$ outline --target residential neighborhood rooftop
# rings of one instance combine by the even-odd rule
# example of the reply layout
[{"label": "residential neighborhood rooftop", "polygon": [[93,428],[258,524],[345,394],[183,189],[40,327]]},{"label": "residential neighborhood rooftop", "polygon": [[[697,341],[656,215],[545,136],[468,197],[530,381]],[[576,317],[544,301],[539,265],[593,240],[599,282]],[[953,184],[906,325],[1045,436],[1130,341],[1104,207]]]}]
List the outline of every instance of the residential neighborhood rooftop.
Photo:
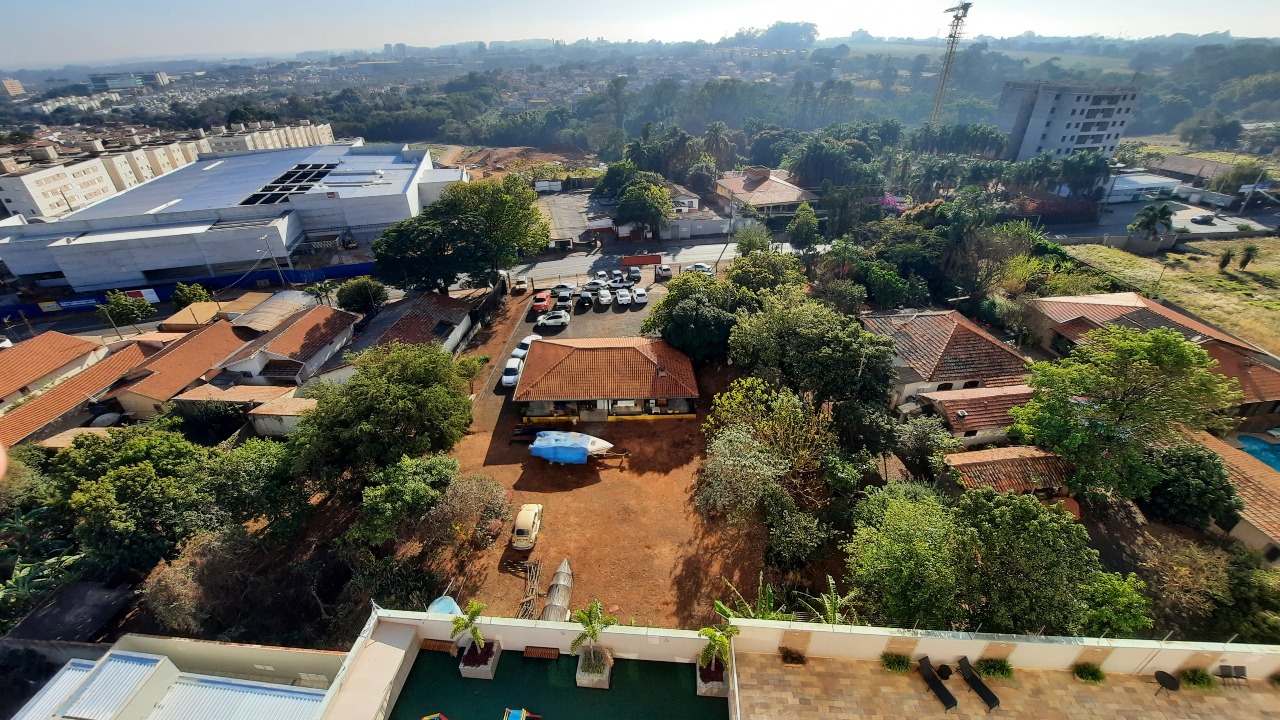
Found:
[{"label": "residential neighborhood rooftop", "polygon": [[926,392],[919,394],[934,404],[948,425],[957,432],[964,432],[988,429],[1004,429],[1014,421],[1009,412],[1012,408],[1025,404],[1035,392],[1028,384],[1016,385]]},{"label": "residential neighborhood rooftop", "polygon": [[991,488],[999,492],[1027,493],[1036,490],[1065,486],[1074,470],[1072,464],[1053,453],[1034,447],[1017,446],[948,454],[943,458],[947,466],[956,471],[962,484],[968,489]]},{"label": "residential neighborhood rooftop", "polygon": [[250,358],[264,352],[271,356],[298,362],[307,362],[360,319],[356,315],[327,306],[319,305],[295,313],[264,335],[250,342],[222,362],[224,367]]},{"label": "residential neighborhood rooftop", "polygon": [[392,325],[378,339],[378,344],[385,344],[393,342],[416,343],[440,342],[449,335],[454,327],[460,324],[467,318],[472,306],[467,302],[437,293],[425,293],[407,301],[408,307]]},{"label": "residential neighborhood rooftop", "polygon": [[[53,331],[46,331],[6,349],[0,349],[0,400],[34,383],[74,361],[103,347],[98,343]],[[31,392],[40,389],[31,386]]]},{"label": "residential neighborhood rooftop", "polygon": [[1188,437],[1220,456],[1227,470],[1228,477],[1244,504],[1244,508],[1239,516],[1270,538],[1280,539],[1280,472],[1248,453],[1206,432],[1200,431],[1187,431]]},{"label": "residential neighborhood rooftop", "polygon": [[766,168],[752,168],[745,171],[727,172],[717,181],[718,191],[731,195],[735,201],[758,207],[795,204],[818,199],[816,195],[787,181],[778,171],[772,171]]},{"label": "residential neighborhood rooftop", "polygon": [[895,355],[914,373],[915,377],[901,377],[900,382],[937,381],[980,379],[988,386],[1022,385],[1026,374],[1027,360],[1015,350],[993,337],[957,311],[907,310],[890,313],[868,313],[859,318],[869,331],[892,338],[895,344]]},{"label": "residential neighborhood rooftop", "polygon": [[1162,327],[1176,329],[1194,342],[1213,339],[1250,350],[1258,349],[1251,344],[1134,292],[1039,298],[1033,301],[1034,306],[1052,320],[1065,324],[1054,328],[1065,335],[1069,332],[1079,335],[1108,323],[1125,325],[1144,330]]},{"label": "residential neighborhood rooftop", "polygon": [[513,399],[520,401],[554,401],[608,398],[691,398],[699,395],[692,364],[688,357],[662,340],[642,337],[568,339],[546,338],[534,342],[530,349]]},{"label": "residential neighborhood rooftop", "polygon": [[219,321],[193,331],[181,340],[170,344],[139,367],[136,372],[140,379],[112,394],[127,392],[160,401],[168,401],[219,365],[223,359],[240,348],[246,342],[227,321]]}]

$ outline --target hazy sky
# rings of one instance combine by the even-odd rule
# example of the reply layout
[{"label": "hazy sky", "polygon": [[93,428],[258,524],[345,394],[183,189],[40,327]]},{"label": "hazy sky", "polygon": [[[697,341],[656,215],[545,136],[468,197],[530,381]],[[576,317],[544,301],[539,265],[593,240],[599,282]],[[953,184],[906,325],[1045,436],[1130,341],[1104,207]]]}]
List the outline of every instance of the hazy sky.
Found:
[{"label": "hazy sky", "polygon": [[[538,37],[574,40],[584,37],[618,40],[714,40],[747,26],[763,27],[778,20],[815,22],[822,37],[845,36],[860,28],[879,36],[928,37],[945,33],[947,0],[844,1],[796,0],[648,0],[644,2],[531,2],[527,0],[230,0],[196,3],[189,0],[62,0],[44,3],[6,0],[0,13],[5,27],[0,44],[0,68],[32,68],[145,57],[217,54],[231,57],[291,53],[302,50],[377,48],[387,41],[428,46],[468,40],[509,40]],[[1167,0],[1156,7],[1106,0],[1043,2],[1036,0],[976,0],[967,28],[967,35],[1013,36],[1029,30],[1044,35],[1090,35],[1141,37],[1181,32],[1200,33],[1228,30],[1238,36],[1280,36],[1280,12],[1272,0],[1238,0],[1217,10],[1198,0]]]}]

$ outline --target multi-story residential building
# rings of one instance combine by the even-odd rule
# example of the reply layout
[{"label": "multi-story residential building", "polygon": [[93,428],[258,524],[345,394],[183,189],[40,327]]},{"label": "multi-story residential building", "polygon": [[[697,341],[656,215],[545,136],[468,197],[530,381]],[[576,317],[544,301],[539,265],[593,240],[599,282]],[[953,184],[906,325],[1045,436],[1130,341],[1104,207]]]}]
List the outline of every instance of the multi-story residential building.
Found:
[{"label": "multi-story residential building", "polygon": [[39,164],[0,175],[0,201],[10,214],[22,214],[28,217],[57,217],[114,194],[118,191],[104,163],[99,157],[84,161],[71,163]]},{"label": "multi-story residential building", "polygon": [[1022,161],[1047,152],[1057,157],[1078,152],[1099,151],[1110,159],[1133,116],[1132,112],[1136,104],[1137,92],[1135,87],[1039,82],[1007,82],[1004,87],[997,113],[997,126],[1011,136],[1005,158]]},{"label": "multi-story residential building", "polygon": [[0,95],[11,97],[18,97],[25,94],[25,90],[21,82],[14,78],[4,78],[0,80]]},{"label": "multi-story residential building", "polygon": [[205,139],[209,147],[209,151],[214,153],[306,147],[333,143],[334,139],[331,126],[327,124],[312,125],[306,120],[295,126],[277,126],[268,120],[261,123],[251,123],[247,125],[233,124],[229,131],[225,128],[213,128],[210,136]]}]

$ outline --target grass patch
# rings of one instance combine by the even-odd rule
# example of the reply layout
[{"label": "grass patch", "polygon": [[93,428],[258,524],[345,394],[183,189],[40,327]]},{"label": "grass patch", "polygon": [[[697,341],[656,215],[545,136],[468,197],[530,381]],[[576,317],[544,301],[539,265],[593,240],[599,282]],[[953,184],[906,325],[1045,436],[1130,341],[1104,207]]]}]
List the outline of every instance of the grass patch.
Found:
[{"label": "grass patch", "polygon": [[1007,660],[987,658],[981,659],[974,666],[977,673],[982,677],[988,679],[1007,679],[1012,677],[1013,673],[1013,668]]},{"label": "grass patch", "polygon": [[881,656],[881,661],[884,669],[892,673],[904,674],[910,671],[911,665],[910,658],[904,655],[885,652]]},{"label": "grass patch", "polygon": [[1088,684],[1102,684],[1105,680],[1105,674],[1098,665],[1091,663],[1079,663],[1073,666],[1072,671],[1075,677]]}]

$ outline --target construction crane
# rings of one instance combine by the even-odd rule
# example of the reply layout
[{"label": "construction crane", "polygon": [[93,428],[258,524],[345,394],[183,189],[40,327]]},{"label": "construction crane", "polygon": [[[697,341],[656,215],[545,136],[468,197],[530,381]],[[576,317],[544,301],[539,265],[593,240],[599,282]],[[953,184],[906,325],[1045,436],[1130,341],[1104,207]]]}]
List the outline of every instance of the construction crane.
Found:
[{"label": "construction crane", "polygon": [[962,36],[963,24],[972,5],[971,1],[962,3],[944,11],[953,14],[947,41],[947,47],[941,70],[932,113],[929,122],[930,126],[937,126],[942,107],[946,87],[951,71],[958,43]]}]

